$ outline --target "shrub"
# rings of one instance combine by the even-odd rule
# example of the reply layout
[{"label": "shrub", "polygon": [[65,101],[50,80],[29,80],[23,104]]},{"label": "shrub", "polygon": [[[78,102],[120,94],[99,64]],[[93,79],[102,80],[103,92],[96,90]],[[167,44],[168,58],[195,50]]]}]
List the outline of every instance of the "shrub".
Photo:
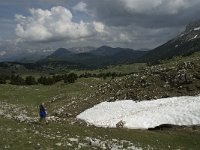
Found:
[{"label": "shrub", "polygon": [[74,83],[77,79],[78,78],[77,74],[73,73],[69,73],[71,74],[65,75],[64,79],[64,83]]},{"label": "shrub", "polygon": [[49,77],[46,77],[42,76],[38,79],[38,83],[45,85],[51,85],[55,83],[55,80],[53,78]]},{"label": "shrub", "polygon": [[10,84],[17,85],[25,85],[25,81],[21,76],[17,75],[12,75],[10,80]]},{"label": "shrub", "polygon": [[26,85],[33,85],[37,84],[36,80],[35,79],[33,76],[27,76],[25,80]]}]

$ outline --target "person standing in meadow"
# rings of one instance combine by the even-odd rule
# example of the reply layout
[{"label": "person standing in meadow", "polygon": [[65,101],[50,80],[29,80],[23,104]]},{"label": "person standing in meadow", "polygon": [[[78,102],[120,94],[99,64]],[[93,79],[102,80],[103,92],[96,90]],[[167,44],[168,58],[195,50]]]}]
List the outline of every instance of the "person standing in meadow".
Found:
[{"label": "person standing in meadow", "polygon": [[40,121],[39,119],[40,123],[43,119],[47,124],[46,115],[46,110],[44,106],[44,103],[43,103],[39,105],[39,111]]}]

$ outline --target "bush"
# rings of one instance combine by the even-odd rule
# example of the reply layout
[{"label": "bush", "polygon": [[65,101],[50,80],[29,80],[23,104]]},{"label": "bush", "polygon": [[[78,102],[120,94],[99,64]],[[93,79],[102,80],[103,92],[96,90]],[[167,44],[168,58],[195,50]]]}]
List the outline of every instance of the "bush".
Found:
[{"label": "bush", "polygon": [[71,73],[69,74],[64,76],[64,83],[74,83],[77,79],[78,78],[77,74],[73,73]]},{"label": "bush", "polygon": [[38,79],[38,83],[45,85],[52,85],[56,82],[55,81],[53,78],[49,77],[46,77],[42,76]]},{"label": "bush", "polygon": [[63,80],[63,76],[61,75],[54,75],[53,78],[55,82],[58,82]]},{"label": "bush", "polygon": [[11,78],[9,76],[5,75],[0,75],[0,84],[6,84],[6,80],[9,80]]},{"label": "bush", "polygon": [[6,84],[6,80],[4,80],[4,79],[0,77],[0,84]]},{"label": "bush", "polygon": [[17,75],[12,75],[10,80],[10,84],[17,85],[25,85],[25,81],[21,76]]},{"label": "bush", "polygon": [[33,85],[37,84],[36,80],[35,79],[33,76],[27,76],[25,80],[26,85]]}]

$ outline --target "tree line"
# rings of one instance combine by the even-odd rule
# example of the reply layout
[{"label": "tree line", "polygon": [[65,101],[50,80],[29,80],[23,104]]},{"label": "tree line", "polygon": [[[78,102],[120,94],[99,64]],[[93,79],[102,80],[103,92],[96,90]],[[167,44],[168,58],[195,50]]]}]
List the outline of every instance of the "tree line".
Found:
[{"label": "tree line", "polygon": [[89,77],[101,78],[105,79],[111,77],[113,80],[115,77],[119,77],[129,75],[134,73],[123,73],[109,72],[107,73],[101,73],[97,74],[93,73],[85,73],[78,76],[77,74],[73,73],[66,74],[62,75],[57,75],[45,76],[41,76],[38,78],[37,79],[33,76],[27,76],[23,78],[23,77],[19,75],[13,74],[11,76],[0,74],[0,84],[5,84],[7,83],[15,85],[34,85],[38,84],[47,85],[52,85],[58,82],[63,81],[67,84],[72,83],[73,83],[79,78],[91,78]]},{"label": "tree line", "polygon": [[111,77],[113,79],[117,77],[120,77],[132,74],[134,73],[120,73],[112,72],[108,72],[106,73],[101,73],[97,74],[93,73],[85,73],[80,75],[79,78],[86,78],[93,77],[107,79],[105,78]]},{"label": "tree line", "polygon": [[0,84],[4,84],[8,83],[14,85],[34,85],[38,84],[47,85],[52,85],[60,81],[65,81],[63,82],[67,84],[71,83],[74,83],[77,79],[78,78],[77,74],[73,73],[69,73],[71,74],[60,75],[46,76],[41,76],[37,79],[33,76],[28,76],[24,78],[22,76],[13,74],[13,75],[10,76],[6,75],[0,75]]}]

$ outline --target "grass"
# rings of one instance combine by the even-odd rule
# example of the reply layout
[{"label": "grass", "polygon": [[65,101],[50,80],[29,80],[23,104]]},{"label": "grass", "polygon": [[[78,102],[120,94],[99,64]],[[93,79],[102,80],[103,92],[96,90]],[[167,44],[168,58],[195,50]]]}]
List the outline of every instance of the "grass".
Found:
[{"label": "grass", "polygon": [[[70,143],[69,138],[77,138],[81,142],[87,137],[99,138],[103,141],[112,141],[113,139],[130,141],[139,147],[146,149],[150,147],[153,149],[183,149],[187,150],[192,149],[192,150],[199,149],[200,143],[199,139],[200,135],[199,131],[188,130],[188,131],[184,130],[160,131],[145,131],[139,130],[117,129],[109,129],[92,127],[88,127],[83,125],[75,124],[72,125],[68,123],[52,123],[48,125],[42,125],[44,126],[32,124],[27,124],[21,123],[11,120],[0,118],[0,134],[4,135],[0,141],[0,149],[7,148],[9,144],[10,149],[46,149],[50,148],[57,149],[62,149],[66,148],[70,149],[74,149],[77,147],[77,143],[75,143],[70,147],[65,144]],[[56,143],[60,143],[60,142],[64,145],[60,147],[56,146]],[[92,147],[88,145],[87,149],[92,149]]]},{"label": "grass", "polygon": [[22,104],[36,106],[43,102],[51,100],[54,97],[58,95],[64,95],[71,98],[74,97],[78,96],[87,95],[88,92],[92,92],[99,83],[105,82],[101,79],[93,78],[88,79],[84,78],[81,78],[73,84],[69,84],[67,85],[61,82],[54,85],[48,86],[39,85],[29,86],[17,86],[8,84],[4,85],[0,85],[0,99],[1,101],[5,101],[9,103],[18,104]]},{"label": "grass", "polygon": [[73,72],[79,75],[86,73],[96,74],[113,72],[117,73],[130,74],[128,73],[138,72],[145,67],[146,67],[146,64],[144,63],[136,63],[134,64],[119,65],[115,66],[109,66],[105,68],[93,70],[71,70],[71,72]]},{"label": "grass", "polygon": [[[0,116],[0,149],[14,149],[18,150],[45,149],[51,150],[52,149],[73,149],[78,148],[79,143],[87,143],[86,147],[79,148],[81,149],[101,149],[98,147],[92,146],[86,141],[86,137],[95,138],[108,142],[113,142],[113,138],[117,140],[118,144],[124,140],[129,141],[135,145],[144,149],[156,149],[160,150],[171,149],[183,149],[188,150],[190,149],[195,150],[200,148],[200,131],[199,127],[195,130],[189,129],[174,129],[159,131],[130,130],[126,129],[117,129],[99,128],[92,126],[87,126],[86,124],[77,122],[73,116],[61,122],[54,122],[47,125],[43,124],[32,123],[26,124],[28,123],[19,122],[13,119],[7,119]],[[92,97],[93,93],[98,92],[99,86],[109,81],[110,79],[105,80],[97,78],[80,78],[75,83],[67,85],[61,82],[51,86],[36,85],[32,86],[17,86],[6,84],[8,85],[0,85],[0,100],[12,104],[23,105],[29,111],[34,111],[34,116],[37,114],[38,106],[41,102],[45,102],[47,105],[47,109],[50,114],[59,108],[64,107],[65,111],[75,115],[86,108],[91,106],[96,99],[96,97]],[[128,73],[141,70],[139,69],[145,67],[145,64],[137,64],[135,65],[127,65],[117,66],[113,68],[109,67],[104,70],[94,70],[90,72],[94,73],[119,72]],[[74,70],[78,74],[83,74],[85,71]],[[78,139],[78,143],[72,141],[68,138],[73,138]],[[122,144],[125,150],[128,144],[125,142]],[[60,147],[58,143],[61,143]]]},{"label": "grass", "polygon": [[164,66],[172,66],[182,63],[190,61],[195,62],[197,62],[198,64],[200,57],[200,52],[196,52],[188,56],[178,56],[168,60],[165,60],[161,62],[163,65]]}]

